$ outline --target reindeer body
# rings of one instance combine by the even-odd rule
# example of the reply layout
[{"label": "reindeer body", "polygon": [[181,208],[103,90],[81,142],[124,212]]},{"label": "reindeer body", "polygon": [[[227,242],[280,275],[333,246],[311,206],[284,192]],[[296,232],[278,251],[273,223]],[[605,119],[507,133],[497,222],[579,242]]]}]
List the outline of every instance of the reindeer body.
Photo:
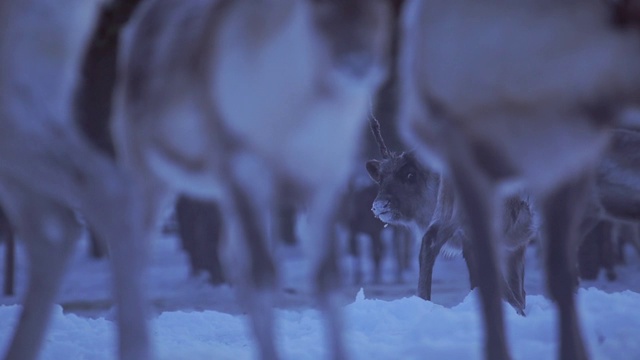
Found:
[{"label": "reindeer body", "polygon": [[23,302],[23,311],[4,358],[11,359],[35,359],[40,349],[54,300],[67,263],[81,231],[74,212],[81,212],[102,239],[109,242],[113,267],[115,298],[118,305],[119,351],[121,357],[129,359],[147,359],[151,356],[146,321],[144,287],[141,275],[145,260],[137,250],[145,231],[136,227],[139,202],[135,202],[135,191],[125,174],[108,158],[91,147],[75,127],[73,120],[72,101],[84,50],[96,20],[101,1],[69,0],[61,1],[3,1],[0,7],[0,91],[0,125],[3,130],[0,135],[0,202],[16,232],[25,244],[29,261],[29,282]]},{"label": "reindeer body", "polygon": [[[121,143],[122,155],[158,174],[181,191],[216,197],[215,188],[211,183],[230,154],[246,151],[259,155],[280,173],[314,189],[343,184],[352,162],[349,156],[358,146],[357,136],[371,91],[383,79],[382,58],[370,58],[369,68],[361,78],[333,65],[334,57],[326,48],[332,44],[317,44],[331,41],[318,32],[314,12],[306,2],[286,1],[275,9],[270,2],[197,1],[185,6],[175,1],[153,1],[133,19],[135,33],[126,36],[122,61],[137,77],[130,76],[126,87],[122,87],[117,107],[137,117],[131,121],[123,115],[115,117],[114,134]],[[384,37],[377,31],[372,36],[378,41],[367,48],[376,52],[361,55],[371,57],[384,53]],[[156,108],[136,114],[138,105],[148,103],[158,104]],[[153,21],[164,21],[166,25],[148,31]],[[332,138],[332,147],[316,139]],[[165,74],[161,80],[149,78],[158,73]],[[163,89],[157,84],[172,84],[171,89]],[[174,26],[185,26],[185,31],[177,31]]]},{"label": "reindeer body", "polygon": [[494,0],[479,2],[434,0],[410,2],[405,9],[404,40],[400,64],[402,95],[400,129],[406,140],[417,149],[418,156],[450,177],[459,194],[473,240],[484,321],[486,357],[492,359],[506,359],[510,357],[504,334],[497,252],[502,198],[524,185],[540,203],[546,251],[547,279],[551,297],[558,303],[560,318],[560,359],[584,359],[588,357],[580,333],[573,295],[575,252],[578,237],[576,233],[581,211],[588,198],[588,186],[581,174],[595,167],[609,137],[605,129],[614,122],[619,109],[640,98],[639,36],[634,28],[621,29],[614,26],[613,8],[600,1],[510,1]]},{"label": "reindeer body", "polygon": [[[324,2],[289,0],[279,2],[207,0],[195,1],[156,0],[149,2],[138,11],[126,32],[120,60],[120,81],[116,90],[113,132],[124,164],[146,188],[147,203],[160,204],[180,193],[220,201],[230,246],[241,253],[225,263],[232,282],[238,285],[240,297],[251,317],[261,356],[266,359],[278,358],[273,337],[272,298],[278,282],[276,268],[269,250],[269,215],[275,211],[277,190],[283,183],[290,184],[290,195],[308,205],[315,286],[321,306],[327,313],[331,357],[341,359],[344,355],[341,343],[340,321],[331,296],[339,281],[335,258],[337,247],[329,232],[340,190],[346,184],[369,102],[385,74],[387,10],[381,3],[357,0]],[[152,211],[145,219],[158,217]]]},{"label": "reindeer body", "polygon": [[640,221],[640,185],[638,181],[640,177],[640,132],[631,130],[617,129],[611,132],[611,142],[595,172],[595,194],[596,200],[601,210],[600,215],[616,220],[635,222]]}]

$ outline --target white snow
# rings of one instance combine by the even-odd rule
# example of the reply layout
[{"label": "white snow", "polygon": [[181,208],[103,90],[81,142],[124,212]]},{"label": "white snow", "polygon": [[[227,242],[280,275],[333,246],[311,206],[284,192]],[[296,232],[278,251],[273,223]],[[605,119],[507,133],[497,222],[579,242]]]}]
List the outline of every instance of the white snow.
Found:
[{"label": "white snow", "polygon": [[[405,284],[346,286],[344,311],[348,349],[352,359],[480,359],[482,354],[481,323],[477,309],[478,301],[476,292],[467,295],[467,274],[462,259],[440,259],[434,272],[434,302],[425,302],[413,295],[416,273],[409,273]],[[167,236],[154,243],[149,279],[152,301],[156,312],[152,320],[155,350],[159,359],[251,359],[257,358],[245,317],[237,307],[232,291],[226,286],[215,288],[208,285],[202,277],[190,277],[185,255],[180,251],[176,237]],[[110,306],[108,262],[91,260],[86,255],[87,241],[82,241],[62,289],[54,314],[41,356],[42,360],[93,359],[115,359],[115,326]],[[619,281],[611,283],[601,280],[585,283],[577,295],[584,333],[594,359],[640,359],[640,335],[640,257],[629,248],[628,265],[618,267]],[[326,354],[322,318],[319,312],[313,309],[308,286],[300,283],[304,276],[304,260],[293,251],[288,251],[285,264],[284,291],[277,311],[277,338],[285,359],[323,359]],[[541,275],[534,247],[527,255],[527,300],[526,317],[521,317],[505,304],[507,326],[514,359],[553,359],[557,345],[555,326],[555,308],[541,293]],[[0,353],[6,348],[20,308],[15,298],[1,297],[0,314]],[[18,291],[23,292],[25,279],[24,258],[21,251],[18,258]],[[388,281],[392,277],[390,263],[386,262],[385,274]],[[0,255],[5,251],[0,245]]]}]

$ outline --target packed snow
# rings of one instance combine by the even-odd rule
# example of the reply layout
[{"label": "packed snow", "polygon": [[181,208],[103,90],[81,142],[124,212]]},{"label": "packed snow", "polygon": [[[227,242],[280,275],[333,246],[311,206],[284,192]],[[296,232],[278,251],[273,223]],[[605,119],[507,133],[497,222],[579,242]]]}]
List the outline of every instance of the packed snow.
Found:
[{"label": "packed snow", "polygon": [[[385,284],[349,285],[345,290],[343,311],[348,351],[352,359],[482,359],[481,324],[476,291],[468,293],[466,270],[462,259],[439,259],[434,272],[434,302],[426,302],[412,295],[415,290],[415,267],[402,284],[392,283],[390,274],[393,263],[385,262]],[[202,276],[190,277],[186,258],[175,236],[166,236],[154,244],[149,279],[151,301],[156,312],[152,319],[155,351],[158,359],[254,359],[256,355],[246,317],[238,307],[231,289],[227,286],[211,287]],[[108,266],[106,260],[95,261],[88,258],[86,241],[82,241],[79,246],[59,298],[41,356],[42,360],[95,359],[116,359],[114,312],[110,301]],[[619,280],[610,283],[605,280],[583,283],[577,295],[584,333],[594,359],[640,359],[640,312],[636,309],[640,301],[640,259],[633,249],[628,249],[628,264],[618,267]],[[301,282],[304,277],[304,260],[299,251],[291,251],[285,256],[283,290],[277,311],[277,338],[285,359],[325,359],[326,353],[322,316],[313,306],[310,288]],[[506,319],[510,343],[515,359],[554,359],[557,343],[555,326],[556,314],[553,304],[542,295],[542,278],[535,247],[530,247],[527,257],[526,287],[528,291],[526,317],[519,316],[505,303]],[[7,346],[20,309],[17,298],[3,297],[0,311],[0,353]],[[23,292],[25,283],[24,256],[19,252],[18,293]]]}]

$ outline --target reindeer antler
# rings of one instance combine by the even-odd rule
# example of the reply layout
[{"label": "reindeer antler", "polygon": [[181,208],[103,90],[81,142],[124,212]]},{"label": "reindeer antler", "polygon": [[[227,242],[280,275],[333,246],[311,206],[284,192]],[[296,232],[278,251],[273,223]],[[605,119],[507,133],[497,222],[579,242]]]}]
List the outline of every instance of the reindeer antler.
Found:
[{"label": "reindeer antler", "polygon": [[371,130],[378,145],[383,159],[391,158],[390,153],[383,140],[380,129],[380,125],[378,121],[375,117],[373,113],[373,107],[371,104],[370,115],[370,124]]}]

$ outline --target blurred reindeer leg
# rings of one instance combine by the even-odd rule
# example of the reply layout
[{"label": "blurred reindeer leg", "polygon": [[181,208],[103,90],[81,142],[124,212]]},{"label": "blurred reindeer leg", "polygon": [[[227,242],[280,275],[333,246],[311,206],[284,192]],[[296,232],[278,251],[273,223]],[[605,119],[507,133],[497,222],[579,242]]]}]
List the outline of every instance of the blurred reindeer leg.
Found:
[{"label": "blurred reindeer leg", "polygon": [[262,207],[255,207],[244,191],[235,183],[231,183],[230,188],[235,206],[226,209],[236,209],[238,221],[240,226],[238,239],[234,239],[230,241],[244,241],[248,256],[247,263],[249,276],[243,276],[239,285],[240,299],[245,305],[250,316],[254,333],[259,349],[260,358],[266,360],[279,359],[273,332],[274,328],[273,303],[274,293],[277,282],[277,275],[271,252],[267,245],[268,239],[264,236],[269,232],[261,230],[260,216],[257,212]]},{"label": "blurred reindeer leg", "polygon": [[611,221],[607,221],[608,229],[606,236],[600,239],[601,261],[601,266],[604,268],[606,276],[609,281],[615,281],[617,277],[615,269],[616,259],[616,242],[618,241],[618,237],[619,227]]},{"label": "blurred reindeer leg", "polygon": [[342,335],[342,317],[339,307],[337,295],[342,285],[339,248],[337,239],[330,230],[333,226],[335,210],[334,206],[337,202],[335,196],[338,192],[330,191],[326,193],[321,192],[314,197],[309,213],[310,225],[309,231],[311,243],[316,251],[313,259],[315,283],[320,309],[324,312],[326,324],[326,334],[330,348],[328,358],[336,360],[346,359],[344,341]]},{"label": "blurred reindeer leg", "polygon": [[370,235],[370,240],[372,256],[374,266],[373,269],[373,280],[374,284],[381,284],[383,280],[382,271],[382,266],[383,258],[385,254],[385,244],[382,239],[381,232],[376,232]]},{"label": "blurred reindeer leg", "polygon": [[585,207],[587,198],[585,188],[584,177],[564,185],[544,199],[542,212],[545,235],[545,262],[547,281],[551,298],[555,301],[558,307],[560,317],[559,330],[560,342],[559,359],[583,360],[588,358],[587,353],[580,330],[574,296],[574,287],[570,284],[576,284],[577,276],[576,257],[578,237],[578,223],[581,218],[581,210]]},{"label": "blurred reindeer leg", "polygon": [[13,182],[9,185],[6,180],[0,187],[0,193],[8,216],[25,244],[29,261],[29,278],[20,319],[4,359],[18,359],[25,360],[36,359],[45,335],[55,298],[69,259],[75,244],[81,233],[81,228],[71,210],[41,196],[31,192]]},{"label": "blurred reindeer leg", "polygon": [[169,200],[161,188],[148,181],[143,188],[138,182],[132,181],[118,191],[105,198],[98,194],[94,194],[97,203],[103,205],[89,208],[85,212],[88,221],[99,237],[108,240],[111,267],[113,276],[114,298],[117,306],[119,359],[125,360],[139,360],[152,358],[150,334],[147,324],[148,310],[148,290],[145,282],[150,238],[160,233],[159,215]]},{"label": "blurred reindeer leg", "polygon": [[461,205],[466,214],[468,228],[472,241],[471,245],[475,267],[471,272],[477,274],[476,280],[479,287],[485,331],[485,350],[487,359],[509,359],[504,326],[500,277],[498,257],[495,247],[495,239],[493,226],[497,213],[492,205],[492,198],[487,195],[487,188],[479,184],[478,174],[469,173],[466,169],[456,165],[452,166],[454,174],[453,178],[459,190]]},{"label": "blurred reindeer leg", "polygon": [[497,198],[484,172],[479,169],[470,157],[473,151],[467,143],[452,131],[447,133],[448,151],[450,158],[451,178],[458,192],[460,203],[469,233],[470,243],[473,261],[470,273],[476,274],[477,284],[479,288],[484,326],[486,359],[510,359],[506,338],[502,303],[501,278],[498,254],[496,250],[497,229],[502,228],[495,222],[501,220],[501,202]]}]

